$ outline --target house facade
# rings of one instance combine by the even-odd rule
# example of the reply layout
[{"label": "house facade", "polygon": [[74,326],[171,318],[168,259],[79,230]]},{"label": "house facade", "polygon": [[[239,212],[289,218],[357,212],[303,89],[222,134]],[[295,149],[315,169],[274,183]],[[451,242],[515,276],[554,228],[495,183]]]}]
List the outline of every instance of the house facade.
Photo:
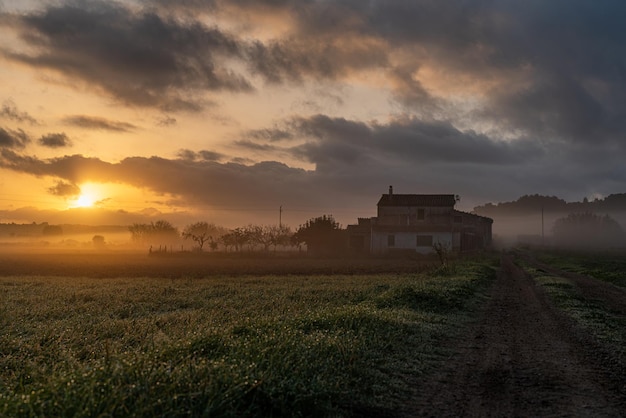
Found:
[{"label": "house facade", "polygon": [[399,252],[412,252],[427,254],[434,251],[433,245],[439,244],[454,252],[464,252],[482,249],[490,246],[492,238],[492,219],[460,211],[453,209],[458,199],[455,195],[411,194],[394,194],[391,185],[388,194],[383,194],[377,203],[377,216],[372,218],[359,218],[357,225],[347,225],[351,250],[357,253],[378,255]]}]

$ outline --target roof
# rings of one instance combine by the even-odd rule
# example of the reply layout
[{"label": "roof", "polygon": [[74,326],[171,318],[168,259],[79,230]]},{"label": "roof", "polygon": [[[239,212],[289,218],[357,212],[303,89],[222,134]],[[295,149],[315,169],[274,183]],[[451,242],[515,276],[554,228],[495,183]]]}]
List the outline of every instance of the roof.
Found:
[{"label": "roof", "polygon": [[456,203],[455,195],[451,194],[440,195],[430,194],[383,194],[380,199],[377,205],[380,206],[402,206],[425,207],[453,207]]},{"label": "roof", "polygon": [[487,222],[492,223],[493,223],[493,219],[488,217],[482,216],[474,213],[470,213],[456,210],[454,210],[454,214],[457,215],[461,215],[466,217],[470,217],[476,219],[480,219]]}]

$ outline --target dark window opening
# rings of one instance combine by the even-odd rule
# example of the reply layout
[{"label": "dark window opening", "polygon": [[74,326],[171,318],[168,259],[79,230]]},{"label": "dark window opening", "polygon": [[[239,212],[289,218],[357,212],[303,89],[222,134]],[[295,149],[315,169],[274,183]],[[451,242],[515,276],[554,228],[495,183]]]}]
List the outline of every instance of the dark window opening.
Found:
[{"label": "dark window opening", "polygon": [[395,235],[388,235],[387,240],[388,247],[394,247],[395,245]]},{"label": "dark window opening", "polygon": [[417,235],[416,244],[419,247],[428,246],[432,246],[433,242],[433,236],[431,235]]},{"label": "dark window opening", "polygon": [[423,209],[418,209],[417,212],[417,220],[424,220],[425,218],[425,210]]}]

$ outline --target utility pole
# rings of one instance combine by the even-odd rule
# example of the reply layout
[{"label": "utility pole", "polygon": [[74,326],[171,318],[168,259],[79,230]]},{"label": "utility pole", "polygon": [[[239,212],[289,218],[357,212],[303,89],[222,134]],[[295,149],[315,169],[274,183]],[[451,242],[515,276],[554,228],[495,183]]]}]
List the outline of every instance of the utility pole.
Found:
[{"label": "utility pole", "polygon": [[279,208],[279,228],[282,228],[282,204]]},{"label": "utility pole", "polygon": [[541,207],[541,245],[542,247],[546,245],[545,236],[544,238],[543,231],[543,204]]}]

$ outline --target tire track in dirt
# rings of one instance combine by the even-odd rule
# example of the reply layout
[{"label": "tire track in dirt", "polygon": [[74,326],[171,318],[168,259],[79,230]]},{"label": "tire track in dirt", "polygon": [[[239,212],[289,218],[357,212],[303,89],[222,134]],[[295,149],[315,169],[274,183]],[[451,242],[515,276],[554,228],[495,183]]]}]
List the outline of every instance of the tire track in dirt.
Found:
[{"label": "tire track in dirt", "polygon": [[511,256],[503,255],[498,276],[490,292],[490,299],[478,322],[469,327],[464,337],[452,343],[453,355],[441,369],[420,383],[410,416],[457,417],[491,416],[522,417],[539,416],[616,417],[625,416],[624,397],[609,390],[611,383],[606,381],[606,370],[588,359],[579,339],[573,335],[570,322],[549,304],[543,292],[525,272],[514,264]]},{"label": "tire track in dirt", "polygon": [[580,291],[585,298],[591,300],[599,300],[610,309],[621,314],[626,315],[626,289],[614,285],[610,283],[599,280],[592,277],[562,270],[541,262],[530,254],[526,253],[518,253],[524,260],[534,267],[551,275],[563,277],[569,279]]}]

